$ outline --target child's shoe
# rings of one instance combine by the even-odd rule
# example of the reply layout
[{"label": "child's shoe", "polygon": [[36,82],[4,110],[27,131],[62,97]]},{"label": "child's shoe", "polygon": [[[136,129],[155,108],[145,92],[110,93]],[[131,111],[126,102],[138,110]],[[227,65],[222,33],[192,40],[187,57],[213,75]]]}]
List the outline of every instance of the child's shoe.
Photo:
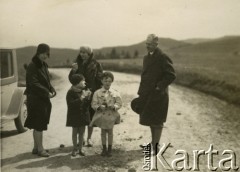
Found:
[{"label": "child's shoe", "polygon": [[87,143],[88,148],[89,147],[93,147],[93,144],[90,138],[89,140],[88,138]]},{"label": "child's shoe", "polygon": [[[82,146],[85,146],[85,142],[84,140]],[[78,142],[77,147],[79,147],[79,143]]]},{"label": "child's shoe", "polygon": [[77,154],[77,150],[75,148],[72,152],[72,155],[74,158]]},{"label": "child's shoe", "polygon": [[107,156],[107,151],[106,150],[102,150],[101,155],[102,156]]},{"label": "child's shoe", "polygon": [[106,145],[103,145],[103,149],[101,153],[101,156],[107,156],[107,152]]},{"label": "child's shoe", "polygon": [[107,156],[110,157],[112,156],[112,145],[109,145],[108,148]]},{"label": "child's shoe", "polygon": [[79,150],[79,155],[81,156],[85,156],[85,152],[84,152],[81,150]]}]

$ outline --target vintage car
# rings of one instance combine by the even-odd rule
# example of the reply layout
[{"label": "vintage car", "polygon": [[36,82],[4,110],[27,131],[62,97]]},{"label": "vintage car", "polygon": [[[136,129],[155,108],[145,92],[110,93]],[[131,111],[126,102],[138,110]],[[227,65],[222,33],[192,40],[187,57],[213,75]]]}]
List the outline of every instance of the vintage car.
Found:
[{"label": "vintage car", "polygon": [[4,125],[7,121],[11,121],[14,120],[15,124],[16,127],[19,133],[25,132],[28,129],[24,127],[24,123],[26,119],[27,115],[26,102],[26,97],[24,94],[25,87],[18,87],[18,77],[17,62],[16,51],[12,49],[0,49],[0,57],[1,65],[0,63],[1,73],[1,126],[5,127],[4,126]]}]

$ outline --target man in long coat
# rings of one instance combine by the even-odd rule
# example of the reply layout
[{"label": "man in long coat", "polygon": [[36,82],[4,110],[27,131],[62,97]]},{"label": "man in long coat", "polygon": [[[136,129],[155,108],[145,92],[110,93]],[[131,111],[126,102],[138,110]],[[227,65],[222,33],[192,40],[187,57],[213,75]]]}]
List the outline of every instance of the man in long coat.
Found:
[{"label": "man in long coat", "polygon": [[158,48],[158,37],[154,34],[150,34],[147,38],[146,43],[146,47],[149,53],[144,57],[143,62],[143,69],[141,75],[141,80],[138,92],[139,97],[132,101],[132,106],[134,111],[140,114],[140,125],[150,126],[151,132],[153,149],[156,153],[156,148],[159,142],[161,135],[164,121],[166,122],[169,101],[168,86],[173,82],[176,77],[174,69],[172,65],[171,59]]}]

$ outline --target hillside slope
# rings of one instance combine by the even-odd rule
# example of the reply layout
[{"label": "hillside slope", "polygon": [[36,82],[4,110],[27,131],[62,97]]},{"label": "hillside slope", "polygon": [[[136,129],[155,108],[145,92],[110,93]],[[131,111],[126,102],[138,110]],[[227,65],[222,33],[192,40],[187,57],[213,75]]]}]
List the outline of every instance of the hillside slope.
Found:
[{"label": "hillside slope", "polygon": [[185,54],[197,54],[201,53],[206,54],[234,54],[240,53],[240,36],[227,36],[221,38],[215,39],[205,42],[198,43],[190,46],[187,46],[174,49],[175,54],[176,53]]},{"label": "hillside slope", "polygon": [[[120,53],[121,54],[123,52],[128,52],[132,58],[132,56],[134,56],[135,51],[138,51],[139,55],[139,57],[141,57],[146,54],[146,48],[145,41],[141,42],[140,43],[128,46],[122,46],[112,47],[108,47],[96,50],[97,54],[100,50],[101,52],[101,53],[106,55],[107,54],[111,53],[112,49],[115,48],[116,52]],[[175,48],[179,48],[184,47],[191,45],[191,44],[180,41],[175,40],[170,38],[159,38],[159,46],[163,51],[170,50]]]}]

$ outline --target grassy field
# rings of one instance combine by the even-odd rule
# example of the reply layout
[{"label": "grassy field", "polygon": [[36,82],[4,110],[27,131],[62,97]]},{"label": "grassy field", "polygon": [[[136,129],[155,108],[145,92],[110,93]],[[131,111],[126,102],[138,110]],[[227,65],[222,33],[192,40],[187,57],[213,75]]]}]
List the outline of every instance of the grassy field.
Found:
[{"label": "grassy field", "polygon": [[[172,58],[174,62],[174,67],[177,74],[177,78],[174,83],[192,88],[213,95],[217,97],[225,100],[230,103],[240,104],[240,76],[239,78],[240,69],[238,66],[239,63],[233,61],[240,57],[229,56],[227,62],[226,58],[222,58],[222,60],[218,59],[218,62],[212,60],[212,61],[208,59],[208,63],[201,62],[205,60],[192,60],[192,61],[182,59],[178,60],[174,58]],[[110,70],[122,72],[138,74],[140,75],[142,67],[142,59],[125,59],[123,60],[102,60],[100,61],[103,66],[104,70]]]}]

